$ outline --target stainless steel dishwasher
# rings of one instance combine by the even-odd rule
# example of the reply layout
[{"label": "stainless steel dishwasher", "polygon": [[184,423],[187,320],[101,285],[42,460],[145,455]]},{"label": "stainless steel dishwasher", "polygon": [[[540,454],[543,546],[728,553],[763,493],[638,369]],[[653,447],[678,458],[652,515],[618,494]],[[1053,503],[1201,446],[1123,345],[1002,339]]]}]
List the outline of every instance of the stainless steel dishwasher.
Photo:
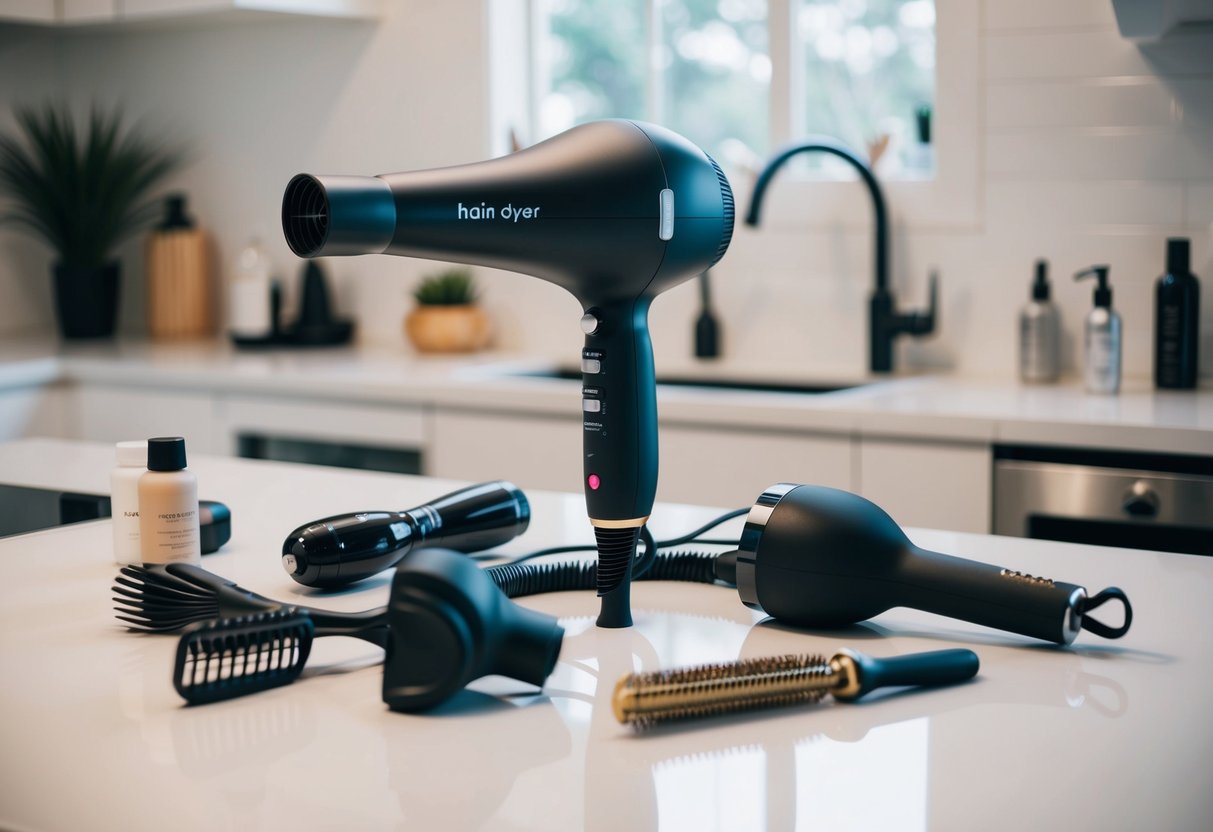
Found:
[{"label": "stainless steel dishwasher", "polygon": [[995,534],[1102,545],[1206,555],[1213,555],[1213,457],[1043,447],[994,446],[993,517]]}]

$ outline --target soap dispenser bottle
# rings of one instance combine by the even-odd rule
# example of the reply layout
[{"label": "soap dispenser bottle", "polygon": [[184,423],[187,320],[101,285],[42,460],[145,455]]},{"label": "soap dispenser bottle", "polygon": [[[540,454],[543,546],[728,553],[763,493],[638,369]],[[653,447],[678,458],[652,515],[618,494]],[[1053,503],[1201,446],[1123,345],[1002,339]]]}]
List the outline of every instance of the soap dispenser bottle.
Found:
[{"label": "soap dispenser bottle", "polygon": [[1199,282],[1190,271],[1190,241],[1182,237],[1167,240],[1167,256],[1166,273],[1158,279],[1156,290],[1155,353],[1155,383],[1157,388],[1190,389],[1196,387],[1199,340]]},{"label": "soap dispenser bottle", "polygon": [[1110,394],[1118,393],[1121,379],[1121,360],[1122,328],[1120,315],[1112,308],[1112,291],[1108,284],[1109,267],[1105,265],[1096,265],[1075,274],[1075,280],[1093,277],[1099,282],[1093,293],[1094,305],[1085,322],[1085,385],[1088,392]]},{"label": "soap dispenser bottle", "polygon": [[1022,308],[1020,315],[1020,377],[1025,382],[1052,382],[1058,378],[1060,366],[1060,316],[1057,307],[1050,299],[1050,286],[1047,275],[1049,263],[1042,259],[1036,262],[1034,282],[1031,288],[1031,301]]}]

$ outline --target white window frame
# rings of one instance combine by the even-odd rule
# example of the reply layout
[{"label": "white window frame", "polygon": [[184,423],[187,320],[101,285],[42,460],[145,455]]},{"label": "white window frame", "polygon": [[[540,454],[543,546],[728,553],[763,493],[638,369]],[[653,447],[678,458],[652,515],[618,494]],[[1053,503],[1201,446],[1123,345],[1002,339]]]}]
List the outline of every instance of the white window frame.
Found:
[{"label": "white window frame", "polygon": [[[985,221],[981,184],[984,116],[980,96],[983,75],[979,4],[971,0],[936,0],[936,79],[932,132],[936,169],[931,179],[881,179],[896,225],[916,230],[979,230]],[[534,54],[543,44],[533,0],[485,0],[489,50],[486,63],[491,151],[495,154],[507,153],[510,129],[519,130],[524,142],[538,122],[537,107],[545,85],[536,68],[543,63]],[[825,180],[789,169],[782,171],[767,193],[763,209],[763,225],[776,228],[871,227],[871,206],[865,190],[850,180]],[[795,88],[804,74],[793,69],[801,54],[794,40],[793,9],[797,0],[768,0],[769,51],[772,64],[770,115],[771,152],[795,138],[793,126],[799,122],[796,109],[804,99]],[[722,159],[741,206],[748,206],[753,175],[732,168]],[[654,72],[647,73],[647,107],[650,113],[658,111],[662,85]],[[648,38],[653,39],[659,0],[645,0]],[[657,55],[650,41],[647,55]]]}]

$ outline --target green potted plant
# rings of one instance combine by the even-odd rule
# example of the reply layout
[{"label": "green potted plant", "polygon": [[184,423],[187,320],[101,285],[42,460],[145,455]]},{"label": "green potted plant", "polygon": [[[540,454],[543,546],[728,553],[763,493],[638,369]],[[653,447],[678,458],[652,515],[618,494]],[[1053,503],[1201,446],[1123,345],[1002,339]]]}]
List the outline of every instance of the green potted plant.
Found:
[{"label": "green potted plant", "polygon": [[418,351],[429,353],[473,352],[487,346],[491,333],[490,321],[487,315],[476,302],[477,295],[471,270],[456,267],[424,279],[413,294],[417,304],[405,319],[405,331]]},{"label": "green potted plant", "polygon": [[153,219],[158,206],[148,193],[182,162],[180,153],[158,147],[149,137],[124,126],[121,111],[93,109],[83,127],[77,125],[67,105],[46,104],[40,107],[29,106],[16,108],[17,135],[0,135],[0,192],[10,202],[0,219],[27,229],[48,244],[57,256],[52,268],[57,319],[64,338],[95,338],[113,335],[121,267],[114,256],[118,246]]}]

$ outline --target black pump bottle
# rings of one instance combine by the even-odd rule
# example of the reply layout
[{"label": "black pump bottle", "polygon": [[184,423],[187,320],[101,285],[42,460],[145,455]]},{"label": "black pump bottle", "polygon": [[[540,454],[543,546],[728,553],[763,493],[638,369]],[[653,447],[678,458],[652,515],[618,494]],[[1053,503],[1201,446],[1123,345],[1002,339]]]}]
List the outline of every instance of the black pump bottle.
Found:
[{"label": "black pump bottle", "polygon": [[1173,238],[1167,240],[1167,258],[1166,273],[1158,279],[1156,287],[1155,354],[1155,384],[1157,388],[1190,389],[1196,386],[1198,371],[1199,329],[1199,282],[1190,270],[1190,246],[1187,238]]}]

